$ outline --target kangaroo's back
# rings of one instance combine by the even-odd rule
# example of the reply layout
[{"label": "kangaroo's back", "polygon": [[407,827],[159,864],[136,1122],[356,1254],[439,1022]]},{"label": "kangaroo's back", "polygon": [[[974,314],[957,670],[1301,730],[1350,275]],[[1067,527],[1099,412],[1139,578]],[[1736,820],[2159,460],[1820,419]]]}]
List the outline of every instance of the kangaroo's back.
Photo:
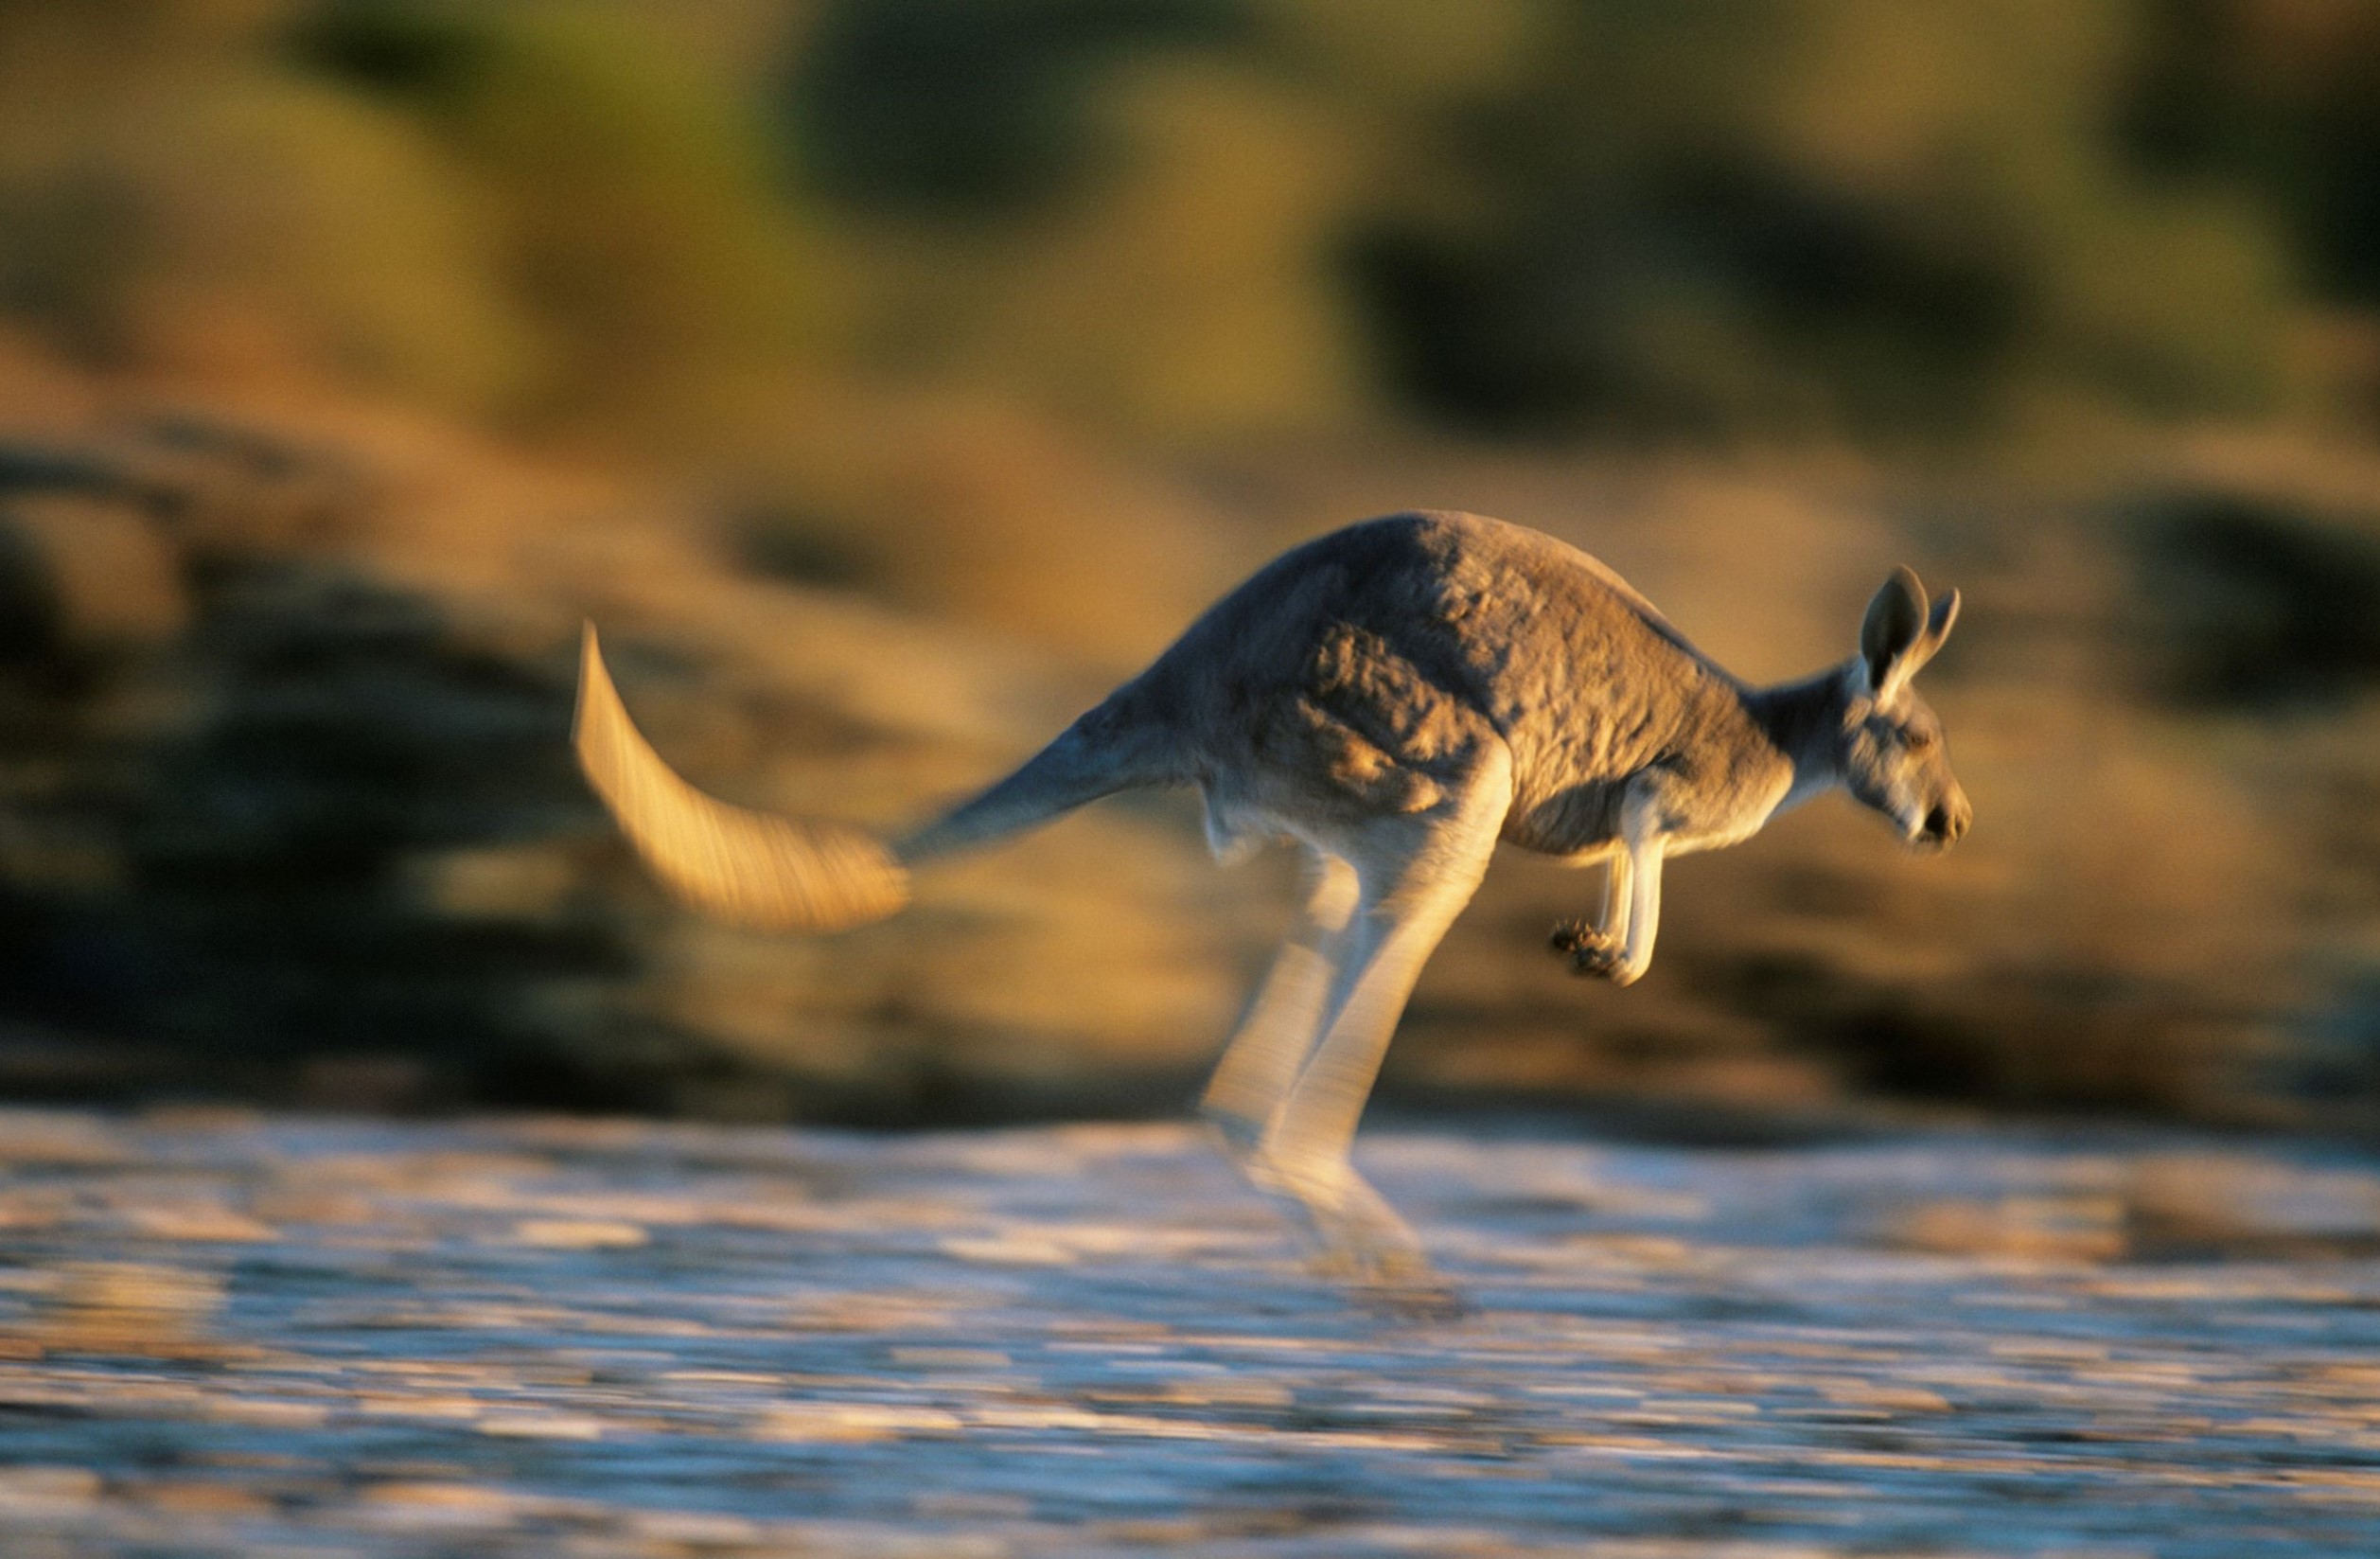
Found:
[{"label": "kangaroo's back", "polygon": [[1536,531],[1469,514],[1415,511],[1354,524],[1289,551],[1212,607],[1119,697],[1173,727],[1189,777],[1228,791],[1247,770],[1284,769],[1323,777],[1353,806],[1406,809],[1429,805],[1437,783],[1484,730],[1512,751],[1517,804],[1640,767],[1714,696],[1732,697],[1736,684],[1617,575],[1585,553]]}]

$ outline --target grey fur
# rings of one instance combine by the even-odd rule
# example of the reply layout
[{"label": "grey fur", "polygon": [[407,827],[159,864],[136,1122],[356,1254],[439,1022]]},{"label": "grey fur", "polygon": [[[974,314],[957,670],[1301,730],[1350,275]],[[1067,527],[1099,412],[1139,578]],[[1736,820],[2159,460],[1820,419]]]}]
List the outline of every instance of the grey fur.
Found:
[{"label": "grey fur", "polygon": [[1601,923],[1558,929],[1557,945],[1578,971],[1632,983],[1652,956],[1664,857],[1740,842],[1787,806],[1839,786],[1893,820],[1910,841],[1946,846],[1966,830],[1971,810],[1948,764],[1937,720],[1908,683],[1947,637],[1959,607],[1955,591],[1931,605],[1911,572],[1897,569],[1870,606],[1856,656],[1799,682],[1754,688],[1702,655],[1640,594],[1595,558],[1539,532],[1468,514],[1419,511],[1361,523],[1289,551],[1213,606],[1153,664],[1002,782],[892,847],[901,870],[1032,826],[1104,794],[1142,786],[1196,785],[1218,853],[1287,838],[1312,854],[1315,887],[1304,917],[1221,1062],[1204,1105],[1256,1182],[1292,1197],[1333,1254],[1372,1274],[1425,1270],[1413,1235],[1347,1161],[1357,1119],[1414,978],[1483,875],[1496,842],[1609,868]]}]

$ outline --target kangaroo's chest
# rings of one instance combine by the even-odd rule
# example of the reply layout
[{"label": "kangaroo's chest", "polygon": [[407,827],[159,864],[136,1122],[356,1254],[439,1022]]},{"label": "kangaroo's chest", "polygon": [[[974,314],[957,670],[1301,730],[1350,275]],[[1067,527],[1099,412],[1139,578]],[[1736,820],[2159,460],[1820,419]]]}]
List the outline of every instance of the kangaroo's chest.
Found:
[{"label": "kangaroo's chest", "polygon": [[1675,855],[1720,848],[1738,843],[1757,833],[1775,813],[1789,789],[1789,774],[1770,783],[1735,787],[1698,799],[1660,831],[1666,854]]},{"label": "kangaroo's chest", "polygon": [[1545,788],[1540,795],[1519,797],[1507,821],[1502,839],[1517,847],[1586,864],[1603,858],[1623,837],[1631,792],[1647,793],[1654,800],[1654,827],[1668,854],[1684,854],[1733,845],[1756,834],[1785,802],[1792,785],[1789,766],[1733,765],[1719,772],[1699,774],[1656,763],[1629,773],[1573,785]]}]

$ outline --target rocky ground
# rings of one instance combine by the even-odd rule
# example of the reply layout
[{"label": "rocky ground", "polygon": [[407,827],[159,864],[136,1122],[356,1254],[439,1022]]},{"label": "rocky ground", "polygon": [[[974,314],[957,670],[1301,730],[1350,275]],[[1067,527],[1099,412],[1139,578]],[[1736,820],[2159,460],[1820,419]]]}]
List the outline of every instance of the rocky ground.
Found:
[{"label": "rocky ground", "polygon": [[894,1136],[531,1118],[399,1124],[291,1116],[21,1112],[0,1118],[0,1550],[23,1559],[95,1554],[1379,1554],[2280,1556],[2371,1552],[2380,1537],[2380,1162],[2285,1142],[1988,1128],[1902,1130],[1765,1148],[1634,1145],[1513,1122],[1384,1129],[1366,1140],[1366,1165],[1414,1218],[1472,1306],[1451,1319],[1370,1303],[1308,1272],[1272,1209],[1240,1187],[1186,1125],[1101,1126]]}]

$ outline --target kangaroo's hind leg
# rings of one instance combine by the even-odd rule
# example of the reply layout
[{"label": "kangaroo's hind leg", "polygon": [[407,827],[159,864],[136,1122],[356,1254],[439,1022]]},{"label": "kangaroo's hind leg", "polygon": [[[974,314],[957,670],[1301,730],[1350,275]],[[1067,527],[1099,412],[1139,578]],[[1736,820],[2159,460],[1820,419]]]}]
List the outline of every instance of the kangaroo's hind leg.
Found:
[{"label": "kangaroo's hind leg", "polygon": [[1373,820],[1348,842],[1359,891],[1324,1012],[1319,1042],[1277,1112],[1249,1170],[1259,1183],[1296,1198],[1332,1255],[1368,1274],[1402,1278],[1427,1272],[1419,1243],[1392,1208],[1351,1168],[1349,1156],[1355,1130],[1394,1029],[1421,968],[1485,875],[1510,799],[1510,755],[1500,742],[1488,741],[1473,771],[1444,803],[1425,813]]},{"label": "kangaroo's hind leg", "polygon": [[1359,892],[1358,877],[1346,861],[1317,850],[1310,853],[1308,897],[1299,918],[1229,1043],[1201,1100],[1201,1113],[1216,1126],[1235,1155],[1252,1153],[1263,1140],[1315,1041]]}]

